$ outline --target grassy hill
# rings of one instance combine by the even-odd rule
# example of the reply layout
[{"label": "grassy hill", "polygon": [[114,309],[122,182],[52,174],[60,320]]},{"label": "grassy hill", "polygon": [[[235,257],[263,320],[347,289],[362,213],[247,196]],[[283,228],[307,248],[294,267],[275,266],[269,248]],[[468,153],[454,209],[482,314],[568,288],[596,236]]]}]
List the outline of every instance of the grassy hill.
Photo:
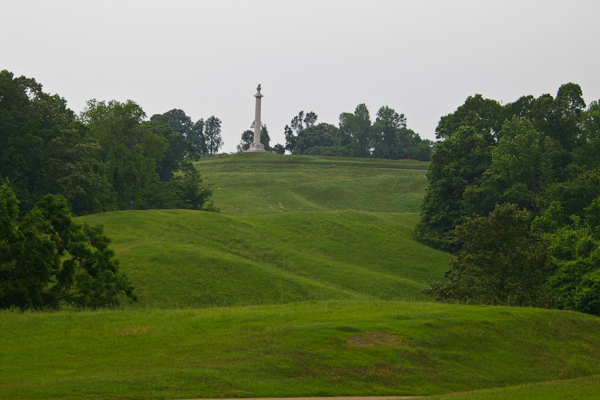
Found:
[{"label": "grassy hill", "polygon": [[43,313],[3,312],[0,333],[0,399],[159,398],[329,396],[340,395],[428,395],[580,377],[597,374],[600,367],[600,319],[588,315],[562,311],[503,307],[477,307],[409,302],[355,301],[293,303],[287,305],[177,310],[147,310]]},{"label": "grassy hill", "polygon": [[206,180],[214,183],[214,204],[222,210],[221,214],[180,210],[127,211],[86,216],[84,221],[103,224],[125,272],[132,279],[140,297],[139,307],[152,307],[269,304],[308,300],[354,299],[426,300],[420,292],[431,279],[439,279],[447,268],[449,256],[411,240],[411,233],[418,216],[414,212],[424,193],[426,164],[414,161],[352,160],[337,158],[280,156],[273,154],[241,154],[212,157],[196,164]]},{"label": "grassy hill", "polygon": [[150,211],[116,212],[89,216],[84,219],[91,223],[103,223],[124,271],[132,280],[140,298],[139,307],[158,307],[269,304],[308,300],[349,299],[387,299],[422,300],[426,299],[420,292],[430,279],[439,278],[447,267],[449,256],[442,252],[432,250],[410,239],[411,229],[416,220],[415,214],[386,214],[349,211],[293,213],[242,217],[181,210],[154,210]]},{"label": "grassy hill", "polygon": [[103,224],[124,270],[135,285],[141,301],[122,310],[40,313],[0,311],[0,399],[156,398],[341,396],[348,395],[443,395],[438,399],[569,398],[592,398],[600,389],[600,341],[598,317],[570,312],[521,308],[464,306],[427,303],[420,291],[430,280],[441,278],[451,256],[421,245],[410,238],[426,186],[426,164],[414,161],[358,160],[266,154],[239,154],[207,158],[196,165],[208,183],[214,184],[214,200],[221,213],[174,210],[125,211],[86,216],[79,220]]}]

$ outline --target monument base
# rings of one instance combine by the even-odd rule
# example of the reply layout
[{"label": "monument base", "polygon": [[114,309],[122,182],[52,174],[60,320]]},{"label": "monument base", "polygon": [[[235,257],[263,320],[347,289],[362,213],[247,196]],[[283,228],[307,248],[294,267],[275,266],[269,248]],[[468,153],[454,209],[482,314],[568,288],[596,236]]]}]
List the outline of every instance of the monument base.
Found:
[{"label": "monument base", "polygon": [[264,145],[261,143],[251,143],[249,149],[244,152],[268,152],[264,149]]}]

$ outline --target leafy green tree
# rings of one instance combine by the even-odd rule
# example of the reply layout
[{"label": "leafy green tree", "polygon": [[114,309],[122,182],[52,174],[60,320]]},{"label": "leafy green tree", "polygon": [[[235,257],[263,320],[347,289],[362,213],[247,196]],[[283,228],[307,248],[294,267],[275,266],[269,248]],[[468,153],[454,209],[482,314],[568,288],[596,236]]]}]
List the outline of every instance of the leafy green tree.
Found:
[{"label": "leafy green tree", "polygon": [[153,115],[150,119],[153,122],[159,122],[165,124],[169,126],[173,132],[176,132],[186,136],[191,132],[194,124],[190,117],[186,115],[184,111],[180,109],[173,109],[165,113]]},{"label": "leafy green tree", "polygon": [[372,128],[372,133],[375,145],[375,156],[384,157],[390,159],[406,158],[401,156],[401,152],[408,144],[404,139],[404,144],[401,136],[404,130],[406,130],[406,118],[403,114],[399,114],[394,110],[386,106],[379,108],[376,120]]},{"label": "leafy green tree", "polygon": [[208,155],[212,155],[216,154],[223,144],[221,136],[221,120],[211,115],[206,121],[204,127],[204,142],[208,151]]},{"label": "leafy green tree", "polygon": [[29,211],[38,200],[48,193],[62,194],[70,201],[76,214],[97,212],[114,209],[114,198],[109,184],[102,172],[104,167],[98,160],[99,148],[90,134],[86,126],[76,120],[73,112],[67,108],[65,100],[56,95],[51,96],[42,91],[42,85],[30,78],[14,77],[12,73],[4,70],[0,72],[0,163],[0,176],[9,180],[21,199],[21,213]]},{"label": "leafy green tree", "polygon": [[304,111],[300,111],[297,116],[292,119],[290,126],[286,125],[284,129],[285,139],[286,141],[285,150],[292,152],[296,145],[298,139],[298,135],[300,131],[308,127],[315,125],[318,118],[317,114],[311,111],[304,115]]},{"label": "leafy green tree", "polygon": [[573,225],[564,227],[559,229],[548,236],[552,243],[552,254],[554,258],[554,262],[557,266],[556,271],[549,277],[548,285],[554,294],[557,308],[566,309],[600,315],[600,242],[595,239],[588,228],[577,223]]},{"label": "leafy green tree", "polygon": [[515,205],[507,203],[502,205],[497,205],[493,212],[486,217],[468,218],[465,224],[456,228],[456,235],[463,245],[457,257],[450,262],[450,268],[446,273],[447,282],[436,282],[423,292],[430,295],[437,301],[479,304],[549,307],[553,305],[553,298],[546,285],[547,278],[551,274],[553,267],[551,256],[550,243],[538,232],[532,232],[529,228],[530,217],[528,212],[520,209]]},{"label": "leafy green tree", "polygon": [[103,233],[102,227],[76,224],[72,221],[66,199],[59,195],[46,195],[24,218],[20,225],[15,224],[18,214],[18,201],[12,190],[5,183],[0,188],[0,308],[18,307],[23,309],[30,308],[56,308],[65,303],[80,307],[98,308],[118,305],[120,296],[124,295],[136,300],[132,286],[126,277],[119,271],[118,262],[114,257],[114,252],[107,247],[110,241]]},{"label": "leafy green tree", "polygon": [[427,173],[428,185],[424,199],[421,205],[421,217],[415,231],[418,240],[436,248],[448,251],[457,251],[460,245],[456,240],[453,231],[455,226],[463,224],[467,216],[463,202],[463,195],[468,186],[481,177],[491,163],[491,149],[486,139],[477,134],[476,129],[472,127],[461,127],[444,141],[436,144],[436,148],[431,158],[431,162]]},{"label": "leafy green tree", "polygon": [[191,132],[187,136],[188,141],[192,144],[193,149],[194,153],[198,156],[203,156],[208,155],[208,148],[206,143],[205,130],[204,132],[205,123],[203,119],[199,119],[193,126]]},{"label": "leafy green tree", "polygon": [[285,154],[285,150],[286,151],[284,146],[278,143],[273,147],[273,151],[278,154],[283,155]]},{"label": "leafy green tree", "polygon": [[335,126],[321,122],[320,124],[307,127],[299,131],[296,140],[296,145],[292,150],[292,154],[306,154],[311,149],[317,147],[330,147],[334,146],[338,130]]},{"label": "leafy green tree", "polygon": [[492,162],[479,181],[475,182],[466,189],[463,196],[466,215],[486,215],[494,209],[496,203],[510,202],[530,210],[535,210],[535,194],[554,180],[554,169],[558,158],[557,145],[554,140],[537,131],[531,122],[525,118],[513,117],[513,119],[504,123],[499,144],[491,150]]},{"label": "leafy green tree", "polygon": [[113,100],[107,103],[103,101],[90,100],[81,117],[99,143],[102,150],[101,161],[107,165],[107,172],[108,178],[118,197],[119,208],[123,209],[128,208],[131,200],[136,201],[142,209],[151,206],[145,203],[144,193],[150,186],[157,172],[157,168],[169,146],[169,142],[158,130],[162,125],[144,121],[145,114],[141,107],[130,100],[125,103],[121,103]]},{"label": "leafy green tree", "polygon": [[587,110],[581,114],[581,128],[578,140],[578,145],[574,150],[574,160],[576,164],[584,169],[595,168],[600,167],[600,157],[597,156],[600,154],[600,102],[594,101],[589,105]]},{"label": "leafy green tree", "polygon": [[442,117],[436,129],[436,138],[441,139],[448,138],[456,132],[463,126],[469,126],[474,128],[477,134],[485,139],[490,143],[499,139],[502,125],[504,118],[502,105],[495,100],[485,99],[479,94],[468,97],[463,105],[462,105],[453,113]]},{"label": "leafy green tree", "polygon": [[431,154],[431,141],[422,141],[419,135],[407,128],[405,114],[399,114],[394,110],[386,106],[379,108],[376,120],[372,127],[371,137],[374,148],[373,151],[373,156],[378,158],[399,159],[412,158],[423,161],[429,161]]},{"label": "leafy green tree", "polygon": [[565,214],[569,216],[575,215],[580,218],[584,218],[584,208],[600,195],[600,168],[596,167],[575,172],[574,176],[562,182],[557,182],[545,188],[542,192],[538,194],[537,203],[542,209],[546,209],[551,203],[555,201],[559,202],[564,209]]},{"label": "leafy green tree", "polygon": [[371,121],[368,109],[364,103],[357,106],[353,114],[349,113],[341,113],[339,120],[339,127],[342,139],[340,143],[342,146],[349,142],[349,143],[355,150],[357,157],[366,157],[371,156],[372,143],[371,130]]}]

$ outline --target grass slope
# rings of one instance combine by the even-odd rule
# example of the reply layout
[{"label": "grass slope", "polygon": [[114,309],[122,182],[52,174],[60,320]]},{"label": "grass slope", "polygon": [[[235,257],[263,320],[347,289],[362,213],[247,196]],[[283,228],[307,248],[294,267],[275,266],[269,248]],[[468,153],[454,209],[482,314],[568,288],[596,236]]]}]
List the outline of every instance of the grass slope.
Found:
[{"label": "grass slope", "polygon": [[157,210],[109,213],[87,216],[83,220],[104,224],[124,271],[131,277],[140,296],[140,305],[153,307],[270,304],[309,300],[355,299],[426,300],[420,292],[431,279],[439,279],[447,268],[449,256],[411,241],[411,232],[418,219],[416,211],[424,192],[426,163],[408,160],[399,161],[297,156],[282,156],[274,154],[241,153],[233,155],[206,158],[196,165],[208,182],[214,184],[214,204],[222,210],[220,214],[177,210],[161,211]]},{"label": "grass slope", "polygon": [[225,214],[243,215],[279,213],[295,211],[325,211],[350,209],[374,212],[418,212],[427,182],[425,175],[428,164],[419,161],[401,160],[348,159],[331,157],[283,156],[275,154],[239,153],[239,154],[207,158],[195,164],[207,183],[213,184],[215,205]]},{"label": "grass slope", "polygon": [[133,281],[140,299],[140,306],[158,307],[268,304],[307,300],[356,299],[387,299],[422,300],[426,298],[419,292],[430,280],[441,276],[447,267],[449,256],[442,252],[432,250],[410,239],[411,230],[417,218],[415,214],[389,214],[346,211],[291,213],[242,217],[183,210],[150,210],[109,213],[87,216],[84,221],[104,224],[107,235],[111,238],[122,269]]},{"label": "grass slope", "polygon": [[428,397],[429,400],[512,400],[517,399],[540,400],[562,400],[566,399],[589,400],[598,400],[600,391],[600,375],[575,379],[544,382],[540,383],[519,385],[514,387],[481,390],[464,393],[458,393],[439,396]]},{"label": "grass slope", "polygon": [[411,302],[338,301],[334,302],[305,302],[286,305],[178,310],[147,310],[41,313],[3,312],[0,334],[0,399],[149,398],[248,397],[362,395],[428,395],[574,378],[596,374],[600,367],[600,319],[588,315],[552,310],[500,307],[475,307]]}]

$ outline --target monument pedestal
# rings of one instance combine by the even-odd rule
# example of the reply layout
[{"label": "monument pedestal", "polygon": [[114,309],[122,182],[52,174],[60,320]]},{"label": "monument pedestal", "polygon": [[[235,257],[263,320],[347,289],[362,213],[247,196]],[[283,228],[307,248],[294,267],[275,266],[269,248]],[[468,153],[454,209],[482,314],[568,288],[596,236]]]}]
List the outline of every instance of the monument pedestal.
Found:
[{"label": "monument pedestal", "polygon": [[261,143],[251,143],[250,146],[246,152],[268,152],[264,149],[264,145]]}]

